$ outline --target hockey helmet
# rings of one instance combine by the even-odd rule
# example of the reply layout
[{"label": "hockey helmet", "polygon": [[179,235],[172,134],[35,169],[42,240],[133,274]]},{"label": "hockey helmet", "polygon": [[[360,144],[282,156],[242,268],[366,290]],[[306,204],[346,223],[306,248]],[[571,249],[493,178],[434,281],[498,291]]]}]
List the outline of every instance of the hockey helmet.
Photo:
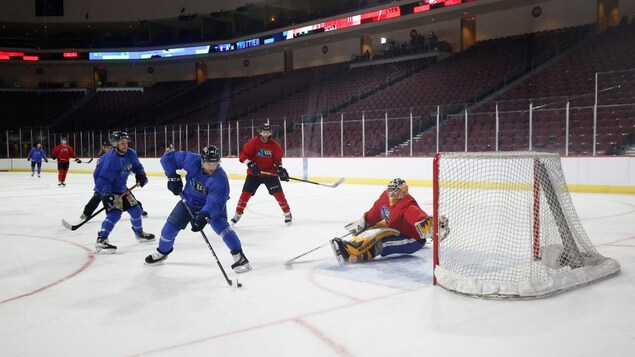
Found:
[{"label": "hockey helmet", "polygon": [[408,193],[408,186],[405,180],[398,178],[394,178],[388,185],[386,191],[390,201],[390,205],[393,206],[400,200],[405,197]]},{"label": "hockey helmet", "polygon": [[105,140],[102,142],[102,146],[106,147],[111,146],[112,146],[112,143],[109,141]]},{"label": "hockey helmet", "polygon": [[118,142],[122,140],[127,140],[129,141],[130,139],[127,133],[123,131],[114,131],[111,136],[110,139],[112,146],[117,146]]},{"label": "hockey helmet", "polygon": [[213,145],[210,145],[203,148],[200,153],[202,162],[204,163],[207,162],[211,162],[216,163],[220,162],[220,154],[217,148]]},{"label": "hockey helmet", "polygon": [[264,131],[267,131],[271,133],[271,127],[269,123],[261,123],[258,129],[258,133],[260,133]]}]

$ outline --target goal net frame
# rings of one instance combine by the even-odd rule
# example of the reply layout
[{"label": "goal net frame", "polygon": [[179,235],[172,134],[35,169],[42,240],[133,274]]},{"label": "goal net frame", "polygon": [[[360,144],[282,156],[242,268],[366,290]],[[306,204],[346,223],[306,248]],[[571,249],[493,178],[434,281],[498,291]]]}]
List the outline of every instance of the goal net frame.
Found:
[{"label": "goal net frame", "polygon": [[[435,155],[433,161],[433,214],[434,218],[433,255],[433,283],[457,294],[493,299],[531,299],[549,296],[613,276],[620,271],[619,263],[598,253],[583,229],[572,202],[565,182],[559,155],[550,153],[524,152],[442,152]],[[450,234],[439,242],[439,218],[447,216]]]}]

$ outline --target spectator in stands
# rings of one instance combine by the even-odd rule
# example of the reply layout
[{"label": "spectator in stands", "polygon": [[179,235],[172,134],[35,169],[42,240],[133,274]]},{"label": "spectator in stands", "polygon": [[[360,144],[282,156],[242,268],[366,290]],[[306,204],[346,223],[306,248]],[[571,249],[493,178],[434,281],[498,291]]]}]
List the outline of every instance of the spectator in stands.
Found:
[{"label": "spectator in stands", "polygon": [[434,31],[430,31],[428,35],[429,42],[429,46],[431,50],[436,50],[436,47],[438,39],[437,36]]},{"label": "spectator in stands", "polygon": [[410,32],[410,45],[411,51],[416,52],[414,53],[422,52],[424,49],[425,44],[425,40],[423,36],[422,35],[418,33],[416,29],[412,29]]},{"label": "spectator in stands", "polygon": [[165,150],[165,154],[169,153],[170,152],[175,151],[174,144],[172,143],[171,142]]},{"label": "spectator in stands", "polygon": [[369,49],[366,49],[366,50],[364,54],[364,58],[366,61],[370,61],[372,56],[371,57],[371,53]]}]

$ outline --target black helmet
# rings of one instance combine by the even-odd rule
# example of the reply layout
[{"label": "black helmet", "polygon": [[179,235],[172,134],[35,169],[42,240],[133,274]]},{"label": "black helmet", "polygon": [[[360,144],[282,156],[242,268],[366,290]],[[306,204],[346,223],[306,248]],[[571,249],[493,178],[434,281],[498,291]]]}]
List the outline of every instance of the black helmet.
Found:
[{"label": "black helmet", "polygon": [[110,139],[112,146],[117,146],[117,143],[121,140],[128,140],[130,139],[127,133],[123,131],[114,131],[111,136]]},{"label": "black helmet", "polygon": [[102,146],[112,146],[112,143],[106,140],[105,139],[102,143]]},{"label": "black helmet", "polygon": [[220,162],[220,154],[217,148],[213,145],[210,145],[203,148],[200,153],[202,162]]},{"label": "black helmet", "polygon": [[271,127],[269,123],[263,123],[259,125],[258,131],[259,133],[263,131],[270,131],[271,133]]}]

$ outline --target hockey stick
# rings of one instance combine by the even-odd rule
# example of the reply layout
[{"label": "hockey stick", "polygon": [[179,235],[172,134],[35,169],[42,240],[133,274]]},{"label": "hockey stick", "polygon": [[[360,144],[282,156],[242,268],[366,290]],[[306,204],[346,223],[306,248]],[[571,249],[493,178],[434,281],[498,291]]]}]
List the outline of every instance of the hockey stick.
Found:
[{"label": "hockey stick", "polygon": [[91,163],[94,159],[95,158],[91,158],[87,161],[82,161],[82,164],[87,164]]},{"label": "hockey stick", "polygon": [[[64,219],[62,219],[62,225],[66,228],[73,231],[77,230],[79,228],[85,224],[100,213],[105,210],[105,207],[103,207],[97,211],[80,223],[76,225],[72,225]],[[130,188],[126,191],[129,192],[131,191],[138,186],[138,184],[135,184]]]},{"label": "hockey stick", "polygon": [[[226,281],[230,286],[234,286],[238,288],[243,286],[239,283],[237,279],[235,281],[228,278],[228,277],[213,248],[206,235],[202,229],[200,232],[208,246],[220,269]],[[183,203],[191,217],[193,219],[195,218],[192,211],[188,205],[186,199],[181,192],[180,197]],[[209,224],[209,219],[208,222]]]},{"label": "hockey stick", "polygon": [[[301,254],[293,258],[286,261],[285,263],[285,267],[290,268],[294,261],[311,253],[326,246],[330,244],[330,241],[329,241],[325,243],[312,249]],[[348,236],[349,235],[353,233],[351,232],[337,238],[341,239]]]},{"label": "hockey stick", "polygon": [[[302,182],[309,183],[326,187],[334,188],[340,185],[345,179],[344,177],[340,177],[335,183],[331,184],[326,184],[317,182],[293,177],[289,177],[290,180],[298,181]],[[280,177],[280,175],[278,174],[273,174],[262,170],[261,174],[263,174],[271,176]]]}]

